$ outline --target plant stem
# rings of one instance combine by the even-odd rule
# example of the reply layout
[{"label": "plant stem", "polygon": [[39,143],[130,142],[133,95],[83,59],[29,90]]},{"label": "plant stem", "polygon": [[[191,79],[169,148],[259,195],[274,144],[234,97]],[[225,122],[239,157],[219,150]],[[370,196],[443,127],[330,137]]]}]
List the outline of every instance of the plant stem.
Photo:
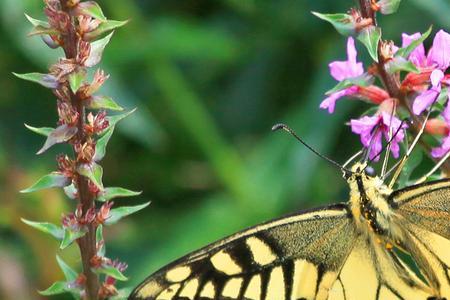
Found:
[{"label": "plant stem", "polygon": [[[417,136],[424,121],[425,121],[423,117],[416,115],[412,112],[411,107],[406,95],[400,88],[400,82],[394,75],[387,72],[385,62],[380,52],[382,40],[379,41],[378,48],[378,62],[376,65],[380,79],[391,97],[398,99],[400,104],[407,109],[412,119],[412,123],[410,128]],[[376,14],[372,7],[372,0],[359,0],[359,4],[361,12],[361,16],[364,18],[371,18],[373,26],[377,26]],[[430,156],[430,146],[421,140],[420,143],[426,150],[430,158],[436,162],[440,159],[436,159]],[[450,174],[450,162],[448,161],[443,164],[441,168],[446,174]]]},{"label": "plant stem", "polygon": [[[91,300],[98,299],[98,292],[100,287],[98,275],[91,270],[91,266],[90,259],[96,255],[96,245],[95,226],[92,222],[87,224],[87,233],[77,241],[78,243],[82,260],[83,272],[86,278],[85,290],[87,299]],[[83,216],[86,215],[87,211],[95,205],[93,197],[89,190],[88,179],[83,176],[77,176],[76,183],[79,200],[81,204]],[[77,138],[81,144],[86,143],[86,134],[84,130],[85,122],[85,108],[82,100],[75,94],[70,92],[70,99],[73,107],[75,108],[79,115],[77,126],[78,130],[77,134]],[[63,48],[67,59],[73,59],[77,57],[78,51],[78,38],[75,26],[75,20],[71,16],[71,26],[69,26],[69,31],[64,40],[64,44]],[[67,0],[60,0],[62,8],[70,15],[70,9],[67,5]],[[77,168],[79,163],[77,162]]]}]

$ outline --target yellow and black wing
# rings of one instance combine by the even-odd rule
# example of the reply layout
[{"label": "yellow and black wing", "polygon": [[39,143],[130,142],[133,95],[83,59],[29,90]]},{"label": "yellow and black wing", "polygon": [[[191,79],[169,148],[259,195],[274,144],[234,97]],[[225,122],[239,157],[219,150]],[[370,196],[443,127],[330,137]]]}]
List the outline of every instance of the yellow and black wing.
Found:
[{"label": "yellow and black wing", "polygon": [[387,249],[381,244],[372,240],[365,235],[360,235],[356,240],[353,249],[345,261],[336,281],[329,292],[327,300],[358,300],[362,299],[367,300],[424,300],[433,299],[431,289],[424,284],[396,255],[393,251]]},{"label": "yellow and black wing", "polygon": [[435,293],[438,293],[442,299],[450,299],[450,179],[436,181],[412,186],[395,192],[391,195],[390,200],[391,204],[395,210],[404,220],[401,225],[406,231],[406,235],[403,246],[411,255],[417,264],[420,270],[427,280],[429,285]]},{"label": "yellow and black wing", "polygon": [[[156,299],[160,300],[203,299],[241,299],[264,300],[301,299],[327,299],[328,292],[334,285],[344,262],[351,251],[358,237],[353,220],[346,204],[335,205],[296,214],[272,221],[240,232],[181,258],[156,272],[148,278],[132,292],[130,299]],[[353,299],[343,297],[334,299]]]}]

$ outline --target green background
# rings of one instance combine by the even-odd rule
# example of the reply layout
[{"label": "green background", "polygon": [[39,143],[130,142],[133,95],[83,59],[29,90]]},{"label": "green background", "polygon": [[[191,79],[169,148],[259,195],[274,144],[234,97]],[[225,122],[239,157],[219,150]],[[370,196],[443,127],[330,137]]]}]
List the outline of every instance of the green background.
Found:
[{"label": "green background", "polygon": [[[103,165],[105,186],[119,186],[143,191],[142,196],[115,200],[116,205],[135,205],[152,200],[148,208],[106,229],[107,255],[128,262],[129,285],[134,286],[157,268],[186,253],[233,232],[291,211],[347,199],[347,190],[338,170],[319,159],[286,134],[271,132],[270,127],[277,122],[286,122],[319,151],[340,162],[344,161],[360,148],[358,139],[345,124],[351,118],[368,109],[369,105],[356,101],[340,101],[333,116],[318,108],[324,92],[336,84],[327,71],[330,60],[345,60],[345,38],[338,35],[330,25],[314,17],[310,12],[345,12],[355,3],[351,1],[305,0],[138,0],[98,1],[109,18],[119,20],[130,19],[130,23],[116,32],[106,51],[101,67],[112,76],[101,92],[112,97],[127,109],[138,108],[137,113],[120,123],[110,143]],[[51,190],[25,195],[17,192],[55,168],[54,156],[67,149],[58,145],[39,157],[34,155],[44,140],[24,128],[23,123],[38,127],[56,125],[56,101],[49,90],[13,77],[10,73],[44,72],[62,53],[47,48],[38,37],[26,37],[31,27],[24,17],[25,12],[36,18],[43,18],[42,0],[1,0],[0,8],[0,299],[38,299],[37,289],[43,290],[56,280],[64,278],[54,259],[57,253],[75,268],[79,266],[78,248],[73,246],[64,251],[57,251],[57,242],[20,222],[20,218],[59,223],[62,212],[72,211],[75,203],[66,199],[60,190]],[[450,3],[444,0],[403,0],[398,14],[379,17],[385,38],[400,43],[400,32],[423,32],[432,24],[437,29],[450,27]],[[358,43],[359,59],[368,62],[368,56]]]}]

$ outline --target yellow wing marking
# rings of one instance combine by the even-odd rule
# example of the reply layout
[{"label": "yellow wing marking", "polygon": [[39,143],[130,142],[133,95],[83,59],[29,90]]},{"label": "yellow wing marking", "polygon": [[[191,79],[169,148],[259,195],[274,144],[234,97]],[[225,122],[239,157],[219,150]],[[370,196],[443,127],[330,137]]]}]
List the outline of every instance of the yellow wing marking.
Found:
[{"label": "yellow wing marking", "polygon": [[201,297],[213,299],[215,298],[215,293],[216,293],[214,284],[210,281],[208,281],[204,286],[200,294],[200,298]]},{"label": "yellow wing marking", "polygon": [[179,282],[184,280],[188,278],[191,273],[191,268],[187,266],[180,266],[168,271],[166,274],[166,277],[168,281],[175,282]]},{"label": "yellow wing marking", "polygon": [[266,243],[260,239],[256,237],[250,237],[246,239],[246,243],[249,248],[252,255],[253,260],[258,264],[263,266],[269,264],[273,262],[277,259],[277,257]]},{"label": "yellow wing marking", "polygon": [[378,280],[371,256],[368,252],[367,246],[364,240],[360,238],[346,261],[341,271],[339,276],[343,286],[346,299],[361,299],[370,300],[375,299],[376,292],[378,287]]},{"label": "yellow wing marking", "polygon": [[318,278],[318,273],[317,266],[305,260],[295,260],[294,264],[293,285],[291,299],[299,299],[303,298],[308,299],[314,299],[316,293],[316,289]]},{"label": "yellow wing marking", "polygon": [[173,284],[164,290],[156,299],[159,300],[167,300],[172,299],[179,289],[181,285],[179,284]]},{"label": "yellow wing marking", "polygon": [[258,274],[252,277],[244,294],[244,297],[248,299],[254,300],[258,300],[261,299],[261,276]]},{"label": "yellow wing marking", "polygon": [[225,252],[225,250],[221,250],[215,254],[210,258],[211,262],[215,269],[227,275],[234,275],[238,274],[242,272],[242,268],[237,264],[231,256],[231,255]]},{"label": "yellow wing marking", "polygon": [[199,280],[196,278],[193,279],[189,280],[182,289],[179,295],[181,297],[188,297],[186,298],[193,300],[197,292],[199,285]]},{"label": "yellow wing marking", "polygon": [[242,286],[243,279],[241,278],[233,278],[229,280],[228,280],[224,287],[222,294],[225,297],[233,298],[234,299],[238,297],[240,290]]},{"label": "yellow wing marking", "polygon": [[276,267],[271,271],[267,289],[267,296],[266,294],[265,300],[276,300],[285,299],[285,283],[284,278],[283,271],[281,266],[277,267]]},{"label": "yellow wing marking", "polygon": [[[328,296],[327,300],[345,300],[344,290],[342,284],[340,280],[336,280],[329,292],[329,296]],[[315,298],[306,298],[306,300],[312,300]]]},{"label": "yellow wing marking", "polygon": [[151,296],[155,296],[159,294],[163,288],[161,285],[160,285],[155,281],[151,281],[147,283],[141,288],[140,288],[137,294],[137,296],[141,298],[145,298]]}]

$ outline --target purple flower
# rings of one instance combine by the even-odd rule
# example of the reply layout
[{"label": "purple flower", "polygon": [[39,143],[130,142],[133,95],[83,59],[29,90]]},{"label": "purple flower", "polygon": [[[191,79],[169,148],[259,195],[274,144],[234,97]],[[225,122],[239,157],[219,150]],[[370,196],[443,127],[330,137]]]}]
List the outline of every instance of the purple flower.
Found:
[{"label": "purple flower", "polygon": [[[389,113],[383,111],[373,116],[365,116],[359,119],[353,119],[350,121],[352,132],[360,135],[360,139],[363,146],[369,149],[369,158],[378,161],[379,157],[380,156],[374,157],[382,151],[382,138],[384,134],[385,141],[389,141],[390,128],[392,127],[392,134],[396,133],[402,123],[397,117],[393,116]],[[404,134],[402,130],[400,130],[393,139],[391,143],[391,151],[394,157],[398,158],[400,149],[399,144],[404,138]],[[401,128],[406,128],[407,124],[403,124]]]},{"label": "purple flower", "polygon": [[[433,41],[433,45],[426,56],[423,44],[421,44],[416,48],[412,52],[409,56],[408,59],[418,67],[423,69],[427,68],[433,70],[430,75],[431,88],[419,94],[415,99],[413,105],[413,112],[418,115],[426,109],[435,101],[439,94],[441,89],[441,81],[444,77],[444,73],[450,65],[450,34],[440,29],[436,34]],[[412,35],[402,34],[402,47],[406,47],[413,41],[421,37],[420,33],[416,33]]]},{"label": "purple flower", "polygon": [[431,73],[430,77],[431,85],[432,85],[430,89],[423,92],[418,95],[415,99],[413,105],[413,113],[417,115],[421,113],[430,106],[431,106],[436,99],[440,93],[441,89],[441,81],[444,77],[444,73],[441,70],[437,69]]},{"label": "purple flower", "polygon": [[[418,67],[424,67],[428,66],[428,62],[425,53],[425,49],[423,43],[421,43],[411,52],[408,58],[412,63]],[[411,35],[405,34],[407,33],[402,33],[402,48],[406,47],[411,44],[411,42],[415,41],[421,37],[421,33],[418,32]]]},{"label": "purple flower", "polygon": [[[349,37],[347,41],[347,61],[334,61],[329,64],[330,73],[333,78],[339,81],[343,81],[343,80],[356,77],[362,75],[364,71],[362,63],[356,61],[357,52],[355,46],[353,37]],[[344,96],[355,94],[358,90],[358,86],[352,86],[343,90],[333,93],[328,97],[320,103],[320,108],[324,109],[328,109],[329,114],[334,112],[334,110],[336,101],[340,98]]]}]

